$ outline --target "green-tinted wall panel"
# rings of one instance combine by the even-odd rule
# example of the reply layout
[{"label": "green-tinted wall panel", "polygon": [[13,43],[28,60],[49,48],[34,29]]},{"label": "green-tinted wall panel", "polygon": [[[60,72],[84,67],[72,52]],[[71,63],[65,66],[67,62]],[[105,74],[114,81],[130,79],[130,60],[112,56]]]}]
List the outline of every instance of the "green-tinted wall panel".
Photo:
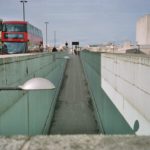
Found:
[{"label": "green-tinted wall panel", "polygon": [[28,132],[28,123],[27,102],[27,96],[25,95],[11,107],[0,116],[0,133],[3,135],[16,135],[17,133],[22,134],[27,134]]},{"label": "green-tinted wall panel", "polygon": [[81,55],[81,58],[85,73],[87,80],[90,93],[92,98],[95,111],[95,113],[99,127],[100,132],[104,133],[105,134],[134,134],[133,130],[130,127],[124,118],[117,109],[104,91],[101,86],[101,57],[100,53],[96,53],[87,51],[82,51],[80,57]]},{"label": "green-tinted wall panel", "polygon": [[17,86],[34,77],[42,77],[47,79],[54,83],[56,88],[53,90],[49,90],[27,91],[0,91],[0,135],[14,135],[18,134],[31,135],[44,134],[48,134],[49,129],[53,115],[54,110],[57,97],[59,93],[60,87],[63,77],[63,75],[67,61],[68,60],[62,59],[54,59],[54,54],[56,58],[62,58],[67,53],[61,53],[46,53],[26,55],[19,55],[14,57],[2,58],[0,60],[0,86]]}]

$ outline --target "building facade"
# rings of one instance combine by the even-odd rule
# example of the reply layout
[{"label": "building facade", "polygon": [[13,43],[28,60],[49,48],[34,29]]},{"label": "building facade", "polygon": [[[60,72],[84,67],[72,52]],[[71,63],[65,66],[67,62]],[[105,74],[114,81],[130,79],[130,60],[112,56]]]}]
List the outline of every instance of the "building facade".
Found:
[{"label": "building facade", "polygon": [[136,39],[138,46],[139,44],[140,51],[141,51],[147,54],[150,54],[150,14],[146,15],[138,19],[140,20],[137,21],[136,28]]}]

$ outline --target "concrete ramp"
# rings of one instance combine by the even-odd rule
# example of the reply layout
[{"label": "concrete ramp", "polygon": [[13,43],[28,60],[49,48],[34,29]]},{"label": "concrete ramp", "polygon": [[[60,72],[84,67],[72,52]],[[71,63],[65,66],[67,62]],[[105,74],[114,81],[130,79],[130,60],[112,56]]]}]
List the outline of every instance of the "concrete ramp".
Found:
[{"label": "concrete ramp", "polygon": [[97,127],[97,126],[94,115],[90,97],[87,85],[81,63],[80,62],[79,56],[72,55],[71,58],[68,63],[66,70],[62,88],[60,92],[60,94],[57,101],[55,112],[52,125],[50,130],[50,134],[93,134],[98,132]]}]

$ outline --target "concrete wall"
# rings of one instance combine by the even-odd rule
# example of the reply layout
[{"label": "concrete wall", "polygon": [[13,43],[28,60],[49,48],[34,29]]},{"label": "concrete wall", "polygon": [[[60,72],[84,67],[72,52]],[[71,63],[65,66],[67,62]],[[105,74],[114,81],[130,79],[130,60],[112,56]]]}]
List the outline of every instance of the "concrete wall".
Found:
[{"label": "concrete wall", "polygon": [[80,54],[81,59],[84,69],[85,74],[88,84],[88,86],[92,100],[94,108],[96,119],[99,127],[100,133],[107,134],[134,134],[134,132],[133,130],[128,124],[124,118],[116,107],[103,89],[102,90],[101,84],[102,80],[101,79],[101,54],[99,53],[92,52],[86,51],[82,51]]},{"label": "concrete wall", "polygon": [[150,107],[149,109],[150,103],[150,57],[138,55],[133,55],[117,54],[102,54],[101,63],[101,71],[102,75],[101,77],[103,90],[105,91],[113,103],[122,115],[126,120],[132,129],[137,128],[137,130],[136,134],[139,134],[150,135]]},{"label": "concrete wall", "polygon": [[[0,135],[6,135],[23,134],[28,135],[47,134],[50,126],[53,114],[55,104],[63,76],[64,68],[65,70],[66,60],[62,59],[54,59],[53,54],[51,53],[37,53],[39,54],[21,55],[15,55],[1,56],[0,61],[0,86],[17,86],[34,77],[42,77],[48,79],[53,82],[57,89],[52,90],[24,91],[5,91],[1,90],[0,93]],[[63,57],[64,53],[56,53],[56,57]]]}]

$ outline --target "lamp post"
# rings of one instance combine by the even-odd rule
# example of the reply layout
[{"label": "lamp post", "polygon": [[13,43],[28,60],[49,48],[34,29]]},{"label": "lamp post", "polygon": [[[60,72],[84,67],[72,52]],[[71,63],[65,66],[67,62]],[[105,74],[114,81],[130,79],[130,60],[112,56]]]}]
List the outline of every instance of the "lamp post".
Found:
[{"label": "lamp post", "polygon": [[[41,90],[51,90],[55,89],[55,87],[53,83],[47,79],[39,77],[35,77],[37,78],[33,78],[29,80],[28,80],[22,85],[15,87],[0,87],[0,90],[7,90],[5,91],[12,90],[22,90],[26,91]],[[30,111],[29,107],[30,109],[29,96],[29,91],[27,94],[27,133],[29,136],[30,132],[30,123],[29,125],[30,118],[29,120],[30,116],[30,112],[29,109]]]},{"label": "lamp post", "polygon": [[[28,80],[22,85],[15,87],[0,87],[0,90],[23,90],[27,91],[40,90],[51,90],[55,89],[55,87],[53,83],[47,79],[39,77],[35,77],[37,78],[33,78],[29,80]],[[30,123],[29,125],[30,118],[29,120],[30,116],[30,112],[29,109],[30,111],[29,107],[30,109],[29,96],[29,91],[27,94],[27,133],[29,136],[30,132]]]},{"label": "lamp post", "polygon": [[48,22],[45,22],[46,28],[46,51],[47,49],[47,26]]},{"label": "lamp post", "polygon": [[56,31],[54,31],[54,47],[56,47]]},{"label": "lamp post", "polygon": [[6,87],[8,86],[4,87],[0,87],[0,90],[24,90],[28,91],[33,90],[50,90],[55,89],[55,88],[54,84],[50,81],[44,78],[35,77],[37,78],[33,78],[29,80],[28,80],[22,85],[15,87]]},{"label": "lamp post", "polygon": [[20,1],[23,5],[23,19],[25,22],[25,3],[27,3],[27,0],[22,0]]}]

